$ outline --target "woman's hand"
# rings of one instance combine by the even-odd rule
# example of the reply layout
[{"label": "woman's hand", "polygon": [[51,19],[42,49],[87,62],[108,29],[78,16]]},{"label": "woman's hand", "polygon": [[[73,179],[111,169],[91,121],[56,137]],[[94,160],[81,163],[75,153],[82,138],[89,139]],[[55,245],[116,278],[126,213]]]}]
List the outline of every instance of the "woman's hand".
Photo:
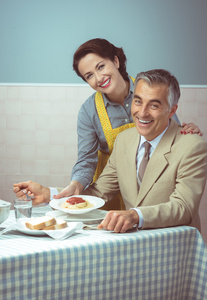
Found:
[{"label": "woman's hand", "polygon": [[184,122],[182,124],[183,129],[182,127],[181,134],[186,134],[190,133],[193,134],[195,133],[199,135],[199,136],[203,136],[203,132],[201,132],[198,126],[193,123],[188,123],[188,124]]},{"label": "woman's hand", "polygon": [[68,197],[73,195],[77,195],[81,194],[82,190],[83,192],[84,187],[77,181],[70,181],[72,182],[57,195],[56,195],[52,198],[57,199],[59,199],[64,197]]},{"label": "woman's hand", "polygon": [[22,199],[26,199],[26,197],[25,192],[28,196],[33,197],[33,205],[37,205],[43,203],[49,203],[50,201],[50,189],[39,184],[31,181],[26,181],[28,182],[21,182],[17,184],[14,184],[13,192],[16,193],[16,197]]}]

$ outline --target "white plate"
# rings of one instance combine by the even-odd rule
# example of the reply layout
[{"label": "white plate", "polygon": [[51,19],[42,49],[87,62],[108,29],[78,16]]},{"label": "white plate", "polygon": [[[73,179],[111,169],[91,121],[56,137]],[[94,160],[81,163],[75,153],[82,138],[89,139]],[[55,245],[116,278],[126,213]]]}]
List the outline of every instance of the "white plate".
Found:
[{"label": "white plate", "polygon": [[[24,218],[22,218],[17,221],[15,230],[16,230],[25,234],[35,236],[48,236],[49,234],[49,230],[47,235],[44,231],[40,230],[32,230],[26,227],[25,224],[26,221],[30,219]],[[71,228],[71,223],[67,222],[69,228],[70,226]]]},{"label": "white plate", "polygon": [[63,212],[59,210],[55,210],[47,212],[46,214],[55,218],[59,217],[59,218],[63,219],[68,222],[78,222],[91,223],[98,222],[102,221],[105,217],[108,211],[97,209],[95,210],[94,210],[84,214],[78,214],[74,215]]},{"label": "white plate", "polygon": [[24,218],[20,218],[17,222],[16,226],[16,230],[17,230],[23,233],[28,235],[41,236],[45,236],[48,235],[44,232],[40,230],[32,230],[28,228],[25,225],[25,221],[28,220]]},{"label": "white plate", "polygon": [[50,201],[50,206],[55,209],[57,209],[70,214],[78,214],[78,215],[87,213],[93,210],[97,209],[101,207],[105,204],[105,201],[102,199],[97,197],[85,195],[77,195],[74,197],[79,197],[84,199],[94,205],[95,206],[84,209],[71,209],[63,208],[61,207],[64,202],[68,199],[75,196],[60,198],[62,199],[54,199]]}]

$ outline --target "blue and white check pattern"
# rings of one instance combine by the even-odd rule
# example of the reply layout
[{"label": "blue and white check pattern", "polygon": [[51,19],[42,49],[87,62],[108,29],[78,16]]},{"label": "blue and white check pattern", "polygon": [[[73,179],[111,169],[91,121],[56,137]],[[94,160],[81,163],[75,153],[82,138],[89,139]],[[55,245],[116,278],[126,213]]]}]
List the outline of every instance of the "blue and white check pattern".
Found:
[{"label": "blue and white check pattern", "polygon": [[48,237],[39,237],[25,236],[14,231],[0,237],[0,299],[6,300],[15,299],[28,300],[36,299],[41,300],[54,299],[58,300],[67,299],[75,300],[79,299],[96,300],[107,299],[118,300],[122,299],[161,300],[200,300],[207,299],[207,248],[199,232],[194,228],[184,226],[164,229],[133,232],[124,234],[118,234],[101,231],[81,231],[68,239],[63,241],[55,241]]}]

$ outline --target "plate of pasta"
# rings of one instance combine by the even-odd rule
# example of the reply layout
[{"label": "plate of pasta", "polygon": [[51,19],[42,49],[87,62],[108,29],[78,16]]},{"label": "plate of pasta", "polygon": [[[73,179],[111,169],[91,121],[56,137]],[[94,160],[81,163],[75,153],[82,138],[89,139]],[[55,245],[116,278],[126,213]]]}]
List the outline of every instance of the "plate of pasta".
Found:
[{"label": "plate of pasta", "polygon": [[63,211],[70,214],[82,214],[87,213],[93,210],[97,209],[101,207],[106,203],[103,199],[94,196],[84,195],[75,195],[75,196],[60,198],[62,199],[54,199],[50,201],[50,206],[55,209]]}]

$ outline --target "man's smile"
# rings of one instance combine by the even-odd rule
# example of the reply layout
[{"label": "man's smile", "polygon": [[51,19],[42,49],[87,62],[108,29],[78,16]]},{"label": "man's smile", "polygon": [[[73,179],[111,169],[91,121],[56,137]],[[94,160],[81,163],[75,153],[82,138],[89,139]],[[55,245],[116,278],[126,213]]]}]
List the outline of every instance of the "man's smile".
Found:
[{"label": "man's smile", "polygon": [[139,117],[138,119],[141,124],[148,124],[154,121],[152,120],[141,120]]}]

